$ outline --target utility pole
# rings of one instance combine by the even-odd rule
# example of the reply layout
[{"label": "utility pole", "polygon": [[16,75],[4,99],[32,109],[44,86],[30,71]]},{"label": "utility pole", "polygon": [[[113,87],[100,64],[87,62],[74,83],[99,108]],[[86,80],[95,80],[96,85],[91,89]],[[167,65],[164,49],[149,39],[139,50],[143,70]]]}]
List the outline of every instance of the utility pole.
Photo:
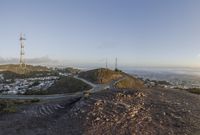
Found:
[{"label": "utility pole", "polygon": [[19,69],[22,74],[24,74],[26,69],[25,58],[25,51],[24,50],[25,46],[24,41],[26,40],[22,34],[21,32],[20,36],[20,40],[19,38],[20,42],[20,56],[19,65]]},{"label": "utility pole", "polygon": [[118,69],[117,65],[118,67],[118,65],[117,61],[118,63],[117,58],[116,56],[115,61],[115,71],[119,70]]},{"label": "utility pole", "polygon": [[108,69],[108,62],[106,57],[106,69]]}]

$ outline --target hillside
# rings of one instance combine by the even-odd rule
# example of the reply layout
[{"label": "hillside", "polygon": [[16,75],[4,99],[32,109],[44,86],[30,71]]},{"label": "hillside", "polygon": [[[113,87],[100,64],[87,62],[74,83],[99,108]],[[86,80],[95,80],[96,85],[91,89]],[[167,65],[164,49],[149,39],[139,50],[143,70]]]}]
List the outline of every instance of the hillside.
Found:
[{"label": "hillside", "polygon": [[85,79],[93,83],[100,84],[110,83],[111,81],[116,80],[122,77],[123,76],[120,72],[116,72],[108,69],[100,68],[102,69],[98,69],[90,70],[85,72],[81,72],[79,75],[80,77]]},{"label": "hillside", "polygon": [[102,69],[97,69],[91,70],[84,72],[82,72],[78,75],[81,77],[91,82],[98,84],[102,84],[113,83],[111,82],[115,81],[117,82],[114,87],[121,89],[125,89],[139,88],[143,88],[144,86],[143,82],[140,80],[123,72],[119,71],[115,71],[107,69],[101,68]]},{"label": "hillside", "polygon": [[[91,71],[82,72],[80,76],[97,83],[108,83],[115,86],[104,90],[97,91],[93,93],[89,92],[85,92],[81,94],[71,94],[74,92],[83,91],[91,88],[83,82],[72,77],[64,77],[57,81],[45,94],[57,94],[70,93],[61,98],[44,100],[45,101],[35,100],[16,102],[12,102],[2,101],[0,115],[1,122],[0,125],[0,135],[11,134],[19,135],[23,134],[36,135],[46,134],[57,135],[95,135],[93,134],[100,135],[104,134],[107,135],[183,135],[200,135],[200,119],[199,115],[200,109],[200,96],[197,94],[192,94],[186,91],[174,89],[153,88],[149,89],[143,87],[143,82],[134,77],[122,72],[117,72],[106,69],[96,69]],[[42,94],[37,92],[29,94]]]},{"label": "hillside", "polygon": [[64,72],[69,73],[76,74],[80,72],[80,70],[75,68],[69,67],[68,67],[64,69],[63,68]]},{"label": "hillside", "polygon": [[81,92],[91,89],[91,86],[90,86],[79,80],[71,77],[63,77],[61,78],[54,83],[51,87],[46,90],[30,90],[26,91],[25,95],[42,95],[59,94],[64,94],[68,93],[68,94],[70,93]]},{"label": "hillside", "polygon": [[79,77],[83,78],[93,83],[100,84],[110,83],[111,81],[116,80],[124,76],[119,72],[116,72],[109,69],[99,68],[101,69],[96,69],[87,71],[85,72],[81,72],[79,75]]},{"label": "hillside", "polygon": [[71,67],[68,67],[64,68],[55,68],[55,71],[62,73],[73,74],[74,75],[79,73],[81,71],[79,69]]},{"label": "hillside", "polygon": [[[19,69],[19,65],[17,64],[10,64],[6,65],[0,65],[0,72],[5,71],[14,72],[12,73],[20,74]],[[37,72],[48,71],[50,70],[46,67],[42,66],[38,66],[26,65],[26,68],[27,72]]]},{"label": "hillside", "polygon": [[141,80],[137,79],[134,77],[130,76],[126,76],[125,78],[115,84],[115,87],[119,89],[135,89],[133,88],[137,89],[144,88],[144,84]]}]

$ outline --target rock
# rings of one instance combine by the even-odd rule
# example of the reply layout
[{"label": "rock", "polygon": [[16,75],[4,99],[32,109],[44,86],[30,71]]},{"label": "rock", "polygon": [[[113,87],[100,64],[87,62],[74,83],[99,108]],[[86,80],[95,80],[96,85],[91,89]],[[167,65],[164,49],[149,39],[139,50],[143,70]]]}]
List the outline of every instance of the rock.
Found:
[{"label": "rock", "polygon": [[137,94],[138,97],[144,97],[145,95],[145,94],[140,92],[140,93]]},{"label": "rock", "polygon": [[98,100],[95,104],[95,106],[99,106],[102,105],[102,101],[100,100]]},{"label": "rock", "polygon": [[98,116],[95,120],[95,121],[99,121],[100,119]]},{"label": "rock", "polygon": [[81,110],[81,113],[85,113],[85,111],[83,110]]},{"label": "rock", "polygon": [[164,117],[166,114],[166,112],[163,112]]}]

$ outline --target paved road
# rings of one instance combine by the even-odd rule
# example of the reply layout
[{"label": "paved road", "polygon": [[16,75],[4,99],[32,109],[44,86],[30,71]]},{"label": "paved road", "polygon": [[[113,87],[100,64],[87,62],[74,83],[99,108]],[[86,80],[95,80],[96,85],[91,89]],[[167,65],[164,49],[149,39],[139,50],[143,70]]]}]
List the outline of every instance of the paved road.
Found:
[{"label": "paved road", "polygon": [[88,81],[85,79],[81,78],[77,76],[74,76],[74,78],[80,80],[94,88],[94,87],[98,86],[97,85],[93,83]]},{"label": "paved road", "polygon": [[23,100],[30,99],[38,99],[42,100],[55,99],[68,97],[72,97],[81,96],[81,93],[77,93],[75,94],[61,94],[47,95],[0,95],[0,99],[19,99]]},{"label": "paved road", "polygon": [[124,76],[123,76],[117,80],[113,80],[113,81],[107,84],[95,84],[91,82],[88,81],[88,80],[81,78],[77,76],[74,76],[74,78],[78,79],[86,83],[92,87],[94,87],[88,91],[92,92],[96,92],[101,90],[110,89],[114,89],[116,84],[121,81],[126,79],[128,77]]}]

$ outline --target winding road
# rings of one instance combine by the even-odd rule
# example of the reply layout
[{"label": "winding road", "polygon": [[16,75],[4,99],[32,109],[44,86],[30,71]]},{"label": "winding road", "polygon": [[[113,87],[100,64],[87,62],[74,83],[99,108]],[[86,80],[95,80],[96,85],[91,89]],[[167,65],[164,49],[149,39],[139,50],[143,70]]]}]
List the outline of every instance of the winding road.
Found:
[{"label": "winding road", "polygon": [[[82,96],[83,94],[83,92],[76,92],[78,93],[70,94],[61,94],[45,95],[0,95],[0,99],[19,99],[23,100],[34,99],[47,100],[60,99],[58,98],[73,97]],[[102,90],[107,89],[114,88],[114,85],[119,82],[125,79],[127,77],[118,78],[120,79],[110,82],[112,83],[106,84],[95,84],[83,78],[81,78],[76,75],[77,76],[73,76],[73,78],[80,80],[87,84],[91,86],[92,88],[89,90],[88,91],[92,93]]]},{"label": "winding road", "polygon": [[88,91],[92,92],[96,92],[102,90],[111,88],[111,83],[109,84],[95,84],[91,82],[88,81],[88,80],[81,78],[77,76],[74,76],[74,78],[80,80],[89,85],[93,88]]}]

